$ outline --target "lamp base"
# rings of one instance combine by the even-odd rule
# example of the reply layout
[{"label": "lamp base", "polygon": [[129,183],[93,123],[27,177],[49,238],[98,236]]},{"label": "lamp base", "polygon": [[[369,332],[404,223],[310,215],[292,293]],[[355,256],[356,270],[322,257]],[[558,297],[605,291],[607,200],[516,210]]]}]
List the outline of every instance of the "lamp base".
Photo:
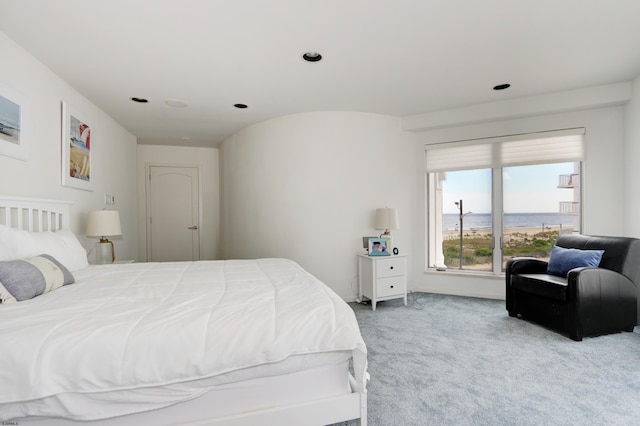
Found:
[{"label": "lamp base", "polygon": [[392,250],[394,246],[393,247],[392,235],[388,232],[386,232],[382,234],[381,233],[380,238],[388,238],[387,245],[386,244],[387,250],[391,255]]},{"label": "lamp base", "polygon": [[109,264],[113,263],[114,259],[113,252],[114,254],[114,247],[112,242],[108,240],[105,242],[100,242],[96,243],[96,264]]}]

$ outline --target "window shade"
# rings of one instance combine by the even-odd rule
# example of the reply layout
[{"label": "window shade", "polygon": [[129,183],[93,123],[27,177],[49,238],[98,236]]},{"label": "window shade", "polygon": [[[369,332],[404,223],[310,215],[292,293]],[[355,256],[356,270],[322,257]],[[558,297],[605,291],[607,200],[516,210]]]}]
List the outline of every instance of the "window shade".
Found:
[{"label": "window shade", "polygon": [[426,171],[431,172],[463,170],[532,164],[541,164],[562,162],[579,161],[583,159],[583,142],[584,128],[521,135],[516,135],[474,140],[443,143],[425,146],[426,154]]},{"label": "window shade", "polygon": [[471,144],[473,145],[458,146],[428,150],[426,158],[427,164],[427,171],[431,172],[440,171],[448,171],[487,168],[492,166],[492,148],[491,144]]}]

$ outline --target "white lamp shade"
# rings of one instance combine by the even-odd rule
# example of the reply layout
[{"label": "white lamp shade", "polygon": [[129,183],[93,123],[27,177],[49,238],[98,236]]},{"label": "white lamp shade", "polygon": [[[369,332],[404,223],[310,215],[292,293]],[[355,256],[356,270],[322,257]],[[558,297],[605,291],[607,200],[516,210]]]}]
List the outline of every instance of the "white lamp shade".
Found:
[{"label": "white lamp shade", "polygon": [[399,224],[397,212],[397,208],[376,208],[375,225],[375,229],[380,230],[399,229]]},{"label": "white lamp shade", "polygon": [[98,210],[89,212],[86,233],[88,237],[97,237],[116,236],[121,235],[121,227],[119,215],[119,212],[115,210]]}]

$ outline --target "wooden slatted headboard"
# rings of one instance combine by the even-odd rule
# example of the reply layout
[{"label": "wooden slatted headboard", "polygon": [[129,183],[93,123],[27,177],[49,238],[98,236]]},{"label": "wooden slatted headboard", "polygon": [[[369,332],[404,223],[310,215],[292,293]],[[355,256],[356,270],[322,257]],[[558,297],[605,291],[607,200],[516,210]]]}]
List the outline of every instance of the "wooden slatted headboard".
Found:
[{"label": "wooden slatted headboard", "polygon": [[0,224],[32,232],[55,231],[62,229],[69,228],[70,224],[70,219],[69,215],[72,202],[68,201],[29,198],[5,196],[0,196]]}]

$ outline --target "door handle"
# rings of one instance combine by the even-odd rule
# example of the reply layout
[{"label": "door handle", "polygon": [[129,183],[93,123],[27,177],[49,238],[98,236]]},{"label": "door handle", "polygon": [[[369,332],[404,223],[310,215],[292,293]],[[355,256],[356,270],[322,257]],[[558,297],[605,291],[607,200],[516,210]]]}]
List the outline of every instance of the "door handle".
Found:
[{"label": "door handle", "polygon": [[197,230],[198,228],[198,226],[190,226],[192,227],[188,227],[188,229],[193,230]]}]

